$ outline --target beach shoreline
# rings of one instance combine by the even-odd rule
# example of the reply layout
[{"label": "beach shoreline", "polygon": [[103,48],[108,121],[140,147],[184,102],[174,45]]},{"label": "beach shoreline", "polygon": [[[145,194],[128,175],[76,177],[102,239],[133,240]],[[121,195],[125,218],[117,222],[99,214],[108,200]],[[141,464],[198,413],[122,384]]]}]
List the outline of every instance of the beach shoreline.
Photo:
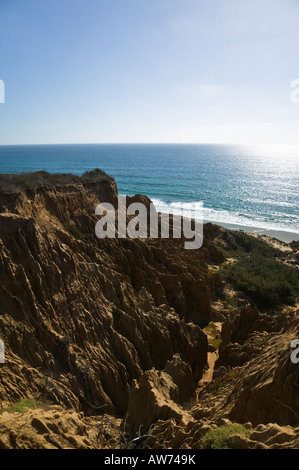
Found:
[{"label": "beach shoreline", "polygon": [[214,221],[208,221],[204,220],[204,224],[208,223],[212,223],[227,229],[235,231],[242,231],[249,234],[266,236],[270,238],[274,238],[285,243],[290,243],[293,241],[299,241],[299,233],[276,230],[273,230],[256,227],[241,225],[225,223]]}]

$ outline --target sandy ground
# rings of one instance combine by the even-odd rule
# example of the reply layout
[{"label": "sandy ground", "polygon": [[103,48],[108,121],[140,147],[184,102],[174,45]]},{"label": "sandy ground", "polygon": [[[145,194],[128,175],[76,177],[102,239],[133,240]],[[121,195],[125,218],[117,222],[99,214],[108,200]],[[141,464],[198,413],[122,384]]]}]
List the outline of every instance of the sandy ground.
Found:
[{"label": "sandy ground", "polygon": [[204,388],[204,386],[211,382],[212,380],[215,363],[218,357],[218,353],[216,352],[209,352],[208,355],[208,364],[209,366],[205,371],[202,378],[199,383],[199,389]]},{"label": "sandy ground", "polygon": [[[218,358],[218,350],[214,351],[216,352],[208,352],[208,358],[207,356],[208,365],[207,369],[204,372],[201,380],[199,381],[198,386],[197,393],[198,393],[208,384],[212,381],[215,363]],[[221,322],[213,322],[213,323],[216,327],[219,333],[221,332],[222,324]],[[208,336],[209,339],[209,333],[207,336]],[[210,336],[213,337],[215,336]]]}]

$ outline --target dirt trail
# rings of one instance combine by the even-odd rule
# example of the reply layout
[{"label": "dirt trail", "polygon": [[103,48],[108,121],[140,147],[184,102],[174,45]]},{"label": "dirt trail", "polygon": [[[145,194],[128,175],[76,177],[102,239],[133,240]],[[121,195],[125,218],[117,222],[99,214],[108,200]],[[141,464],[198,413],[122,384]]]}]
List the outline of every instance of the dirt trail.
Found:
[{"label": "dirt trail", "polygon": [[[198,384],[197,393],[197,395],[203,389],[212,381],[215,363],[217,361],[218,357],[218,348],[214,351],[208,352],[207,363],[208,361],[208,366],[205,370],[201,379]],[[221,334],[222,323],[220,322],[213,322],[213,324],[216,328],[217,330],[217,334]],[[215,332],[212,334],[207,333],[208,339],[214,339],[215,337]]]},{"label": "dirt trail", "polygon": [[208,368],[204,371],[202,379],[199,381],[198,386],[197,393],[203,389],[208,384],[212,381],[213,374],[214,370],[214,366],[216,361],[218,357],[218,353],[216,352],[209,352],[208,355]]}]

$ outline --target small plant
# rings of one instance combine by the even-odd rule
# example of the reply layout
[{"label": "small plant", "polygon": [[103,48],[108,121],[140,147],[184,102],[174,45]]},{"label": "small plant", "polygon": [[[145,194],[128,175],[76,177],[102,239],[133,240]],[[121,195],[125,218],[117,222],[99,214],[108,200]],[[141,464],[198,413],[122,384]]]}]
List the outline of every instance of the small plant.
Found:
[{"label": "small plant", "polygon": [[240,424],[228,424],[230,425],[225,425],[209,431],[207,433],[203,438],[201,442],[201,449],[230,449],[234,448],[232,441],[230,437],[234,435],[240,435],[243,437],[250,437],[250,430],[246,428]]},{"label": "small plant", "polygon": [[[285,265],[280,258],[280,252],[273,248],[265,241],[243,233],[234,233],[234,236],[228,240],[226,248],[228,257],[232,258],[235,262],[229,262],[222,265],[220,269],[220,276],[222,280],[229,283],[236,289],[246,294],[252,302],[262,309],[272,310],[278,306],[284,304],[293,305],[296,301],[297,295],[299,288],[299,272],[297,267]],[[227,299],[228,302],[234,299]]]},{"label": "small plant", "polygon": [[130,435],[129,431],[127,431],[127,420],[128,416],[126,416],[121,426],[115,423],[117,421],[110,416],[104,415],[101,419],[97,437],[103,447],[103,448],[114,449],[146,449],[153,448],[153,443],[159,444],[159,448],[163,448],[163,440],[151,434],[153,424],[148,431],[142,432],[142,425],[140,426],[138,431],[134,437]]},{"label": "small plant", "polygon": [[5,411],[9,413],[13,413],[17,412],[22,413],[26,411],[29,408],[33,409],[38,407],[38,403],[36,400],[28,398],[24,398],[26,399],[22,399],[13,405],[9,407],[2,410],[0,411],[3,412]]},{"label": "small plant", "polygon": [[83,179],[89,178],[91,179],[96,178],[100,176],[104,176],[106,177],[108,176],[106,172],[98,168],[96,168],[90,171],[86,171],[82,176]]},{"label": "small plant", "polygon": [[220,389],[227,386],[230,383],[236,379],[239,373],[239,370],[235,370],[228,373],[222,377],[212,384],[212,389],[213,393],[215,390],[216,392]]},{"label": "small plant", "polygon": [[89,243],[90,241],[87,236],[82,233],[76,226],[75,224],[62,224],[65,231],[69,233],[72,237],[85,243]]},{"label": "small plant", "polygon": [[220,346],[222,342],[221,336],[219,331],[216,326],[213,322],[210,322],[203,330],[206,335],[207,335],[208,339],[208,344],[209,344],[217,348],[217,350]]},{"label": "small plant", "polygon": [[222,342],[222,340],[219,336],[219,338],[209,338],[208,340],[208,344],[213,346],[217,349],[219,349]]},{"label": "small plant", "polygon": [[91,171],[87,171],[81,176],[68,173],[63,173],[53,174],[45,171],[29,172],[18,174],[6,174],[0,173],[0,193],[14,193],[24,191],[34,191],[38,189],[52,186],[56,186],[72,184],[76,184],[101,181],[111,181],[111,178],[102,170],[97,168]]},{"label": "small plant", "polygon": [[236,308],[239,306],[239,301],[238,297],[229,295],[230,294],[226,294],[225,299],[226,303],[231,307]]},{"label": "small plant", "polygon": [[212,322],[211,322],[205,327],[204,331],[208,334],[217,334],[218,331],[216,325]]}]

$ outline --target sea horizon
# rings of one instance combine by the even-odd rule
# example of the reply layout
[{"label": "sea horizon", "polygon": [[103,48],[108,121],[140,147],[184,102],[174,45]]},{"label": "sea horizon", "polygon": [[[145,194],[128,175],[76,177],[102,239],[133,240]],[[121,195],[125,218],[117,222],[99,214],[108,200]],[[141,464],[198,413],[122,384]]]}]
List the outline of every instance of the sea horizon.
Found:
[{"label": "sea horizon", "polygon": [[99,167],[115,179],[120,194],[131,196],[138,193],[147,195],[153,202],[159,212],[182,214],[184,210],[203,202],[204,208],[204,222],[210,222],[232,229],[272,236],[286,242],[299,239],[299,166],[298,162],[299,146],[292,145],[256,146],[233,144],[153,143],[88,143],[69,144],[34,144],[0,145],[0,172],[6,174],[39,171],[47,171],[51,173],[68,173],[81,174],[86,171]]}]

